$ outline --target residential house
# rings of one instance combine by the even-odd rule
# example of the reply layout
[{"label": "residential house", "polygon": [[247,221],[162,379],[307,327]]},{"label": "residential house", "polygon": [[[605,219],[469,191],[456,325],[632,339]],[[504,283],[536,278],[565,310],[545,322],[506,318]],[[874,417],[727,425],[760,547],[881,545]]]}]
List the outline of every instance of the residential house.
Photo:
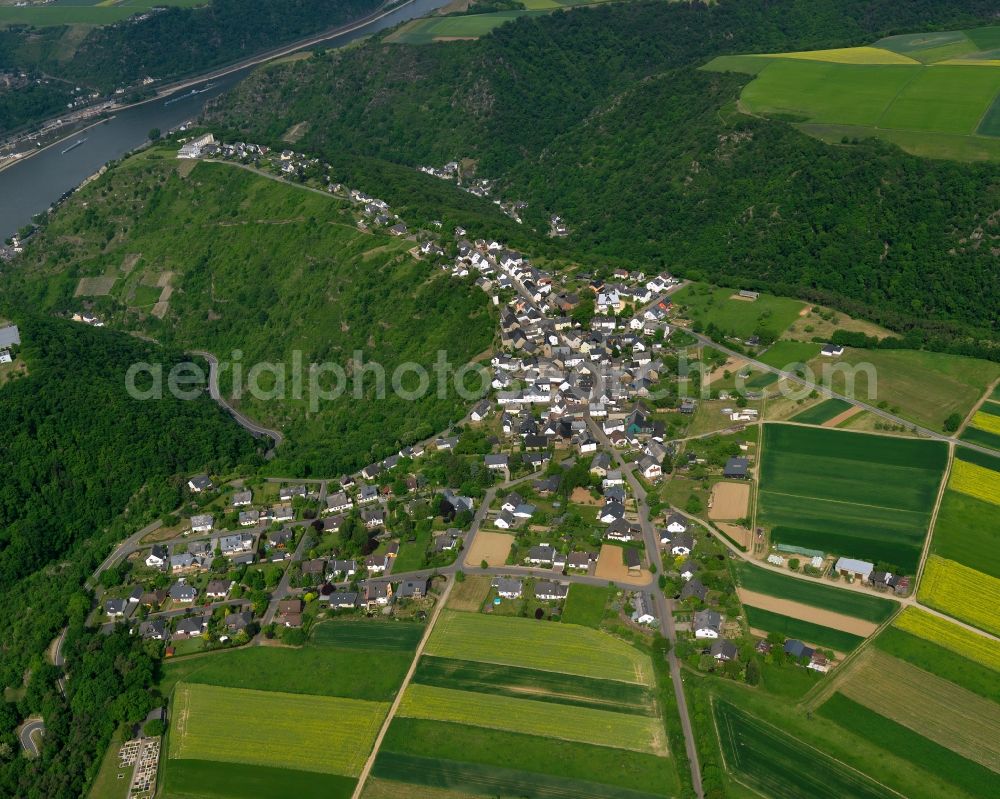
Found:
[{"label": "residential house", "polygon": [[212,515],[208,514],[199,514],[191,517],[190,521],[192,532],[208,532],[212,530],[214,521]]},{"label": "residential house", "polygon": [[145,640],[165,640],[167,636],[166,622],[162,619],[152,619],[140,623],[138,627],[138,634]]},{"label": "residential house", "polygon": [[327,579],[335,582],[341,580],[350,579],[356,574],[357,564],[355,560],[337,560],[327,561]]},{"label": "residential house", "polygon": [[252,622],[253,618],[253,613],[249,610],[243,610],[227,614],[224,621],[225,626],[230,633],[235,634],[246,630]]},{"label": "residential house", "polygon": [[628,547],[623,549],[623,556],[624,562],[629,572],[635,573],[641,571],[641,557],[638,550],[632,547]]},{"label": "residential house", "polygon": [[111,598],[105,600],[104,607],[106,615],[111,618],[121,618],[127,615],[129,608],[129,601],[125,598]]},{"label": "residential house", "polygon": [[568,592],[568,585],[550,581],[540,581],[535,584],[534,591],[536,599],[544,601],[560,601],[566,599]]},{"label": "residential house", "polygon": [[725,662],[737,659],[737,646],[731,641],[722,639],[718,639],[713,642],[710,649],[710,654],[715,660]]},{"label": "residential house", "polygon": [[[687,532],[688,527],[688,523],[684,516],[674,513],[667,517],[666,529],[668,533],[675,534]],[[666,544],[666,541],[661,542]]]},{"label": "residential house", "polygon": [[831,343],[826,343],[821,350],[821,355],[828,357],[838,357],[844,354],[844,347],[840,345],[835,345]]},{"label": "residential house", "polygon": [[502,510],[498,516],[494,521],[494,526],[500,529],[510,529],[517,523],[512,513],[506,510]]},{"label": "residential house", "polygon": [[616,541],[625,542],[631,542],[642,538],[642,531],[640,526],[629,522],[622,518],[617,518],[605,529],[605,538]]},{"label": "residential house", "polygon": [[197,596],[197,590],[183,580],[179,580],[170,587],[168,594],[169,598],[174,602],[179,603],[190,603],[194,601]]},{"label": "residential house", "polygon": [[747,479],[749,476],[749,463],[747,458],[743,457],[733,457],[728,459],[724,467],[723,476],[728,479]]},{"label": "residential house", "polygon": [[301,627],[302,623],[302,617],[303,603],[301,599],[289,599],[279,601],[277,611],[277,615],[275,620],[279,625],[291,628]]},{"label": "residential house", "polygon": [[251,510],[247,511],[241,511],[239,514],[239,524],[244,527],[251,527],[259,524],[260,518],[260,512],[256,510]]},{"label": "residential house", "polygon": [[473,422],[480,422],[487,418],[491,408],[489,401],[484,399],[477,403],[471,412],[470,417]]},{"label": "residential house", "polygon": [[632,621],[638,624],[647,625],[655,623],[656,618],[653,612],[653,604],[650,596],[643,592],[637,592],[633,597],[632,602],[634,610],[631,616]]},{"label": "residential house", "polygon": [[232,507],[245,507],[252,504],[252,491],[246,490],[234,494],[232,502]]},{"label": "residential house", "polygon": [[188,618],[183,618],[178,621],[175,628],[174,638],[186,639],[196,637],[201,635],[207,630],[208,622],[208,618],[203,616],[196,616]]},{"label": "residential house", "polygon": [[717,611],[711,610],[704,610],[694,613],[692,621],[692,629],[697,639],[716,639],[720,637],[722,620],[720,615]]},{"label": "residential house", "polygon": [[379,496],[378,490],[377,486],[371,485],[362,485],[358,494],[358,500],[359,504],[367,504],[378,501]]},{"label": "residential house", "polygon": [[696,560],[687,560],[680,570],[680,577],[686,582],[690,581],[695,574],[699,571],[700,567]]},{"label": "residential house", "polygon": [[404,580],[400,585],[396,594],[397,599],[420,599],[426,596],[428,591],[428,580],[425,578],[421,579],[412,579]]},{"label": "residential house", "polygon": [[625,511],[624,505],[618,502],[609,502],[598,512],[598,520],[603,523],[610,524],[619,519],[624,519]]},{"label": "residential house", "polygon": [[707,587],[697,578],[693,577],[684,585],[680,593],[680,600],[682,601],[693,598],[704,601],[707,595],[708,591]]},{"label": "residential house", "polygon": [[206,589],[206,595],[209,599],[218,600],[225,599],[229,592],[235,584],[235,582],[222,579],[216,579],[208,582]]},{"label": "residential house", "polygon": [[150,553],[145,560],[145,565],[150,568],[163,569],[167,562],[169,555],[165,546],[157,544],[152,547]]},{"label": "residential house", "polygon": [[598,559],[598,553],[582,551],[570,553],[567,559],[566,568],[570,570],[588,572],[591,565],[596,563]]},{"label": "residential house", "polygon": [[188,484],[188,488],[194,493],[200,493],[213,490],[214,486],[208,475],[197,475],[189,479]]},{"label": "residential house", "polygon": [[655,459],[647,455],[640,459],[638,465],[643,477],[649,480],[658,480],[662,475],[662,467]]},{"label": "residential house", "polygon": [[540,566],[552,566],[555,554],[554,548],[547,544],[540,544],[529,549],[525,561],[531,565]]},{"label": "residential house", "polygon": [[361,512],[361,518],[366,528],[373,529],[384,526],[385,522],[385,510],[380,509],[368,510]]},{"label": "residential house", "polygon": [[387,581],[366,581],[364,588],[364,593],[366,605],[370,609],[377,607],[383,607],[388,605],[393,595],[392,585]]},{"label": "residential house", "polygon": [[522,594],[522,584],[521,579],[501,577],[493,579],[493,586],[496,590],[498,595],[502,598],[511,600],[520,598]]},{"label": "residential house", "polygon": [[[695,545],[695,540],[690,533],[680,533],[675,535],[671,535],[666,541],[666,546],[668,546],[671,554],[677,556],[686,556],[690,554]],[[662,537],[661,543],[665,542]]]},{"label": "residential house", "polygon": [[353,507],[353,502],[344,490],[328,495],[326,499],[326,513],[336,513],[348,511]]},{"label": "residential house", "polygon": [[301,572],[303,576],[308,575],[317,579],[325,579],[327,563],[325,559],[321,558],[317,558],[303,561],[301,565]]}]

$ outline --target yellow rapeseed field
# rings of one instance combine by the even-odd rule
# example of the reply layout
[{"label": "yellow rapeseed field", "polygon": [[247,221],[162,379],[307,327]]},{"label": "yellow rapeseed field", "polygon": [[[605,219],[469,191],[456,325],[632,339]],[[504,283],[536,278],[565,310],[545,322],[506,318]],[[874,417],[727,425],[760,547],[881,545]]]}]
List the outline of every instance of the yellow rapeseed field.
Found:
[{"label": "yellow rapeseed field", "polygon": [[763,57],[772,57],[849,64],[919,64],[916,60],[901,54],[875,47],[863,46],[865,47],[844,48],[771,54],[767,54]]},{"label": "yellow rapeseed field", "polygon": [[917,607],[909,606],[894,621],[893,626],[910,633],[993,669],[1000,671],[1000,642],[977,634],[944,619],[921,610]]},{"label": "yellow rapeseed field", "polygon": [[1000,634],[1000,580],[956,562],[932,554],[927,562],[918,592],[920,601],[945,613],[994,634]]},{"label": "yellow rapeseed field", "polygon": [[1000,416],[981,411],[977,411],[974,415],[971,421],[972,426],[991,433],[1000,434]]},{"label": "yellow rapeseed field", "polygon": [[955,459],[953,463],[949,484],[950,488],[981,500],[995,504],[1000,504],[1000,473],[973,463]]}]

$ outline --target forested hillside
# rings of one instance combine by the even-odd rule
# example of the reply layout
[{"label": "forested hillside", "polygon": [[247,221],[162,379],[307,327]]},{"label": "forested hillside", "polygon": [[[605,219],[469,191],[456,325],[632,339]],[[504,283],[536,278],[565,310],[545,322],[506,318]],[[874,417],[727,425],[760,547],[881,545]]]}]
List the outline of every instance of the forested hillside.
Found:
[{"label": "forested hillside", "polygon": [[[28,372],[0,387],[0,421],[5,432],[0,444],[0,460],[5,466],[0,495],[0,625],[4,631],[0,665],[0,686],[19,687],[26,669],[32,669],[27,693],[16,708],[4,705],[0,719],[0,796],[78,797],[89,762],[118,721],[145,709],[131,706],[130,688],[141,672],[126,680],[115,669],[131,670],[124,660],[116,662],[114,645],[106,650],[110,660],[95,651],[83,665],[83,649],[101,649],[89,643],[81,627],[91,602],[83,592],[84,582],[117,541],[144,524],[179,506],[187,476],[198,470],[225,471],[240,464],[251,467],[260,461],[253,440],[206,396],[195,401],[164,400],[140,402],[128,397],[124,373],[135,362],[176,363],[180,354],[118,333],[51,318],[20,316],[21,356]],[[28,761],[2,746],[20,717],[43,709],[53,747],[44,760]],[[55,671],[43,665],[43,651],[69,620],[74,626],[67,648],[75,672],[68,706],[54,689]]]},{"label": "forested hillside", "polygon": [[909,333],[911,342],[990,353],[1000,317],[1000,298],[988,289],[1000,278],[998,258],[986,237],[1000,234],[995,213],[1000,205],[1000,166],[923,161],[873,142],[844,147],[824,146],[780,123],[758,121],[733,112],[745,76],[711,76],[695,71],[713,55],[857,45],[890,33],[988,23],[996,17],[995,4],[978,0],[902,3],[885,0],[774,1],[725,0],[713,5],[649,2],[610,5],[518,20],[477,41],[414,47],[370,42],[362,47],[263,70],[217,103],[209,118],[243,137],[274,142],[294,123],[311,122],[301,146],[322,154],[355,154],[413,165],[474,157],[481,175],[499,179],[506,197],[529,201],[529,220],[541,228],[550,213],[561,213],[575,232],[565,246],[579,257],[599,255],[671,268],[688,275],[782,291],[828,302]]},{"label": "forested hillside", "polygon": [[[293,364],[337,363],[349,376],[362,360],[380,362],[390,376],[398,365],[411,362],[430,368],[441,350],[456,366],[483,352],[493,340],[495,323],[485,294],[469,282],[457,281],[408,253],[416,243],[381,232],[359,231],[344,201],[252,174],[232,164],[198,164],[187,177],[180,174],[172,145],[130,159],[78,194],[57,213],[23,262],[3,279],[5,295],[47,311],[64,312],[90,306],[107,322],[181,348],[207,350],[230,362],[238,351],[246,387],[250,370],[257,363],[276,363],[286,370],[286,389],[273,398],[256,398],[244,389],[239,405],[250,417],[287,434],[270,468],[281,474],[337,474],[355,469],[437,432],[464,416],[468,406],[450,390],[441,395],[435,387],[412,403],[389,391],[384,399],[373,403],[369,385],[358,399],[351,384],[345,394],[310,405],[308,372],[301,375],[303,390],[297,398],[291,388]],[[459,194],[439,181],[413,173],[424,184]],[[224,393],[233,395],[229,371],[220,380]],[[420,202],[405,219],[412,224],[420,219]],[[267,372],[260,385],[269,391],[273,384]],[[452,225],[458,217],[443,216]]]},{"label": "forested hillside", "polygon": [[231,63],[370,14],[381,4],[376,0],[268,0],[254,3],[251,11],[243,0],[207,0],[204,6],[189,8],[171,7],[153,14],[139,22],[126,21],[103,27],[83,28],[79,26],[57,25],[39,28],[18,24],[0,32],[0,69],[24,70],[32,74],[54,76],[57,80],[0,91],[0,133],[63,111],[71,88],[63,80],[105,91],[133,84],[148,76],[163,80],[204,72],[212,67]]}]

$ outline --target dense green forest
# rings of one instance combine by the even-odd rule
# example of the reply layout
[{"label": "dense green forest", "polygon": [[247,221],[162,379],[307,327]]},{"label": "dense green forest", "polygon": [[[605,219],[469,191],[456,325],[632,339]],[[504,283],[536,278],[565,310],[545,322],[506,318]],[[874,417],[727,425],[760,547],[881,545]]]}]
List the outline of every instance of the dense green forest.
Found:
[{"label": "dense green forest", "polygon": [[993,19],[995,6],[978,0],[900,3],[883,0],[773,0],[725,0],[713,5],[648,2],[609,5],[516,20],[478,41],[416,47],[370,42],[361,47],[262,70],[215,104],[209,119],[242,137],[274,143],[295,122],[310,122],[302,147],[330,157],[360,156],[406,164],[441,163],[461,156],[476,159],[480,175],[499,179],[504,197],[529,201],[528,220],[542,230],[550,213],[562,214],[575,232],[569,240],[549,245],[586,260],[594,257],[667,267],[687,275],[797,295],[832,304],[908,333],[912,343],[994,356],[1000,298],[990,289],[1000,277],[997,255],[975,239],[980,228],[995,230],[1000,187],[1000,167],[920,160],[874,141],[839,147],[825,146],[778,122],[759,121],[733,112],[745,76],[704,75],[696,68],[717,54],[858,45],[891,33],[982,24]]},{"label": "dense green forest", "polygon": [[[136,361],[175,363],[181,356],[129,336],[66,321],[18,314],[22,343],[19,353],[29,372],[0,387],[0,416],[5,432],[0,448],[5,474],[0,493],[0,624],[4,631],[0,667],[0,686],[19,687],[27,670],[31,675],[26,696],[18,705],[14,723],[27,713],[43,711],[48,728],[44,758],[30,763],[0,747],[0,796],[78,796],[87,766],[117,720],[132,713],[111,700],[123,691],[114,670],[127,667],[113,658],[92,672],[70,660],[74,673],[67,706],[52,689],[56,673],[42,661],[46,647],[69,620],[77,624],[66,648],[69,658],[86,658],[88,634],[80,628],[91,603],[83,591],[84,581],[118,541],[140,526],[177,507],[184,495],[186,478],[196,470],[226,471],[242,463],[248,469],[260,462],[253,440],[208,398],[138,402],[127,395],[124,373]],[[10,705],[0,715],[0,745],[10,730]]]},{"label": "dense green forest", "polygon": [[376,0],[270,0],[254,3],[250,14],[244,0],[212,0],[204,6],[192,8],[169,7],[139,22],[124,21],[113,25],[93,28],[81,38],[75,26],[34,27],[20,24],[0,31],[0,69],[24,70],[54,76],[58,80],[10,91],[0,90],[0,133],[63,111],[69,81],[106,92],[151,76],[163,80],[199,73],[216,66],[228,64],[368,15],[381,4]]},{"label": "dense green forest", "polygon": [[[467,281],[458,281],[408,253],[416,243],[381,232],[359,231],[346,202],[255,175],[234,165],[199,164],[187,178],[178,174],[175,143],[130,159],[79,193],[54,216],[21,264],[0,280],[3,293],[15,301],[53,313],[77,310],[87,303],[106,321],[177,347],[207,350],[228,362],[238,350],[246,386],[251,368],[258,363],[282,364],[287,376],[283,395],[272,399],[244,394],[239,407],[253,419],[283,430],[287,438],[268,468],[279,474],[336,474],[354,470],[440,431],[465,415],[468,403],[449,390],[439,395],[434,384],[425,396],[410,402],[388,389],[383,400],[372,402],[374,381],[368,381],[359,398],[350,384],[343,395],[311,404],[308,371],[303,371],[301,396],[293,396],[292,364],[334,363],[352,375],[360,351],[364,362],[378,361],[387,371],[386,386],[398,365],[411,362],[430,368],[442,351],[456,367],[485,351],[492,342],[495,326],[486,295]],[[479,217],[504,216],[435,179],[405,169],[408,180],[478,206]],[[405,219],[411,224],[438,209],[418,190]],[[77,296],[82,277],[113,281],[101,296]],[[151,313],[165,275],[173,291],[162,319]],[[220,379],[222,390],[232,397],[231,370]],[[442,218],[454,225],[463,217],[458,207]]]}]

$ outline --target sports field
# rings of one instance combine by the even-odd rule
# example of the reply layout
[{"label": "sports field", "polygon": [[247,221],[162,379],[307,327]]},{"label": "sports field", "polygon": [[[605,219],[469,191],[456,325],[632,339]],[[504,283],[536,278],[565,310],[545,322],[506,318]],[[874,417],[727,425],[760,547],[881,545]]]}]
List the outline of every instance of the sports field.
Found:
[{"label": "sports field", "polygon": [[809,581],[791,577],[766,569],[755,566],[745,561],[739,561],[734,566],[739,585],[749,590],[829,610],[873,622],[883,622],[898,608],[898,603],[886,598],[844,590],[817,581]]},{"label": "sports field", "polygon": [[937,555],[931,555],[927,560],[918,589],[918,597],[923,603],[958,619],[969,623],[995,635],[1000,635],[1000,580],[956,562],[944,559]]},{"label": "sports field", "polygon": [[[742,91],[740,102],[749,112],[804,123],[805,132],[815,133],[816,126],[831,125],[855,128],[854,137],[887,132],[885,137],[912,151],[952,158],[963,149],[947,137],[970,141],[969,156],[1000,159],[1000,142],[991,142],[991,138],[1000,135],[1000,66],[992,28],[978,31],[959,31],[891,37],[872,46],[815,51],[719,57],[704,67],[710,70],[743,72],[756,76]],[[987,145],[976,152],[976,141]],[[893,136],[902,131],[911,138]]]},{"label": "sports field", "polygon": [[814,799],[882,799],[891,794],[889,790],[862,774],[776,727],[723,700],[715,700],[713,711],[716,731],[720,740],[725,768],[737,780],[763,796],[773,799],[796,799],[807,797]]},{"label": "sports field", "polygon": [[661,721],[656,718],[567,705],[560,706],[538,701],[472,692],[419,684],[410,684],[397,713],[403,717],[443,721],[620,748],[657,754],[665,752],[665,736]]},{"label": "sports field", "polygon": [[455,659],[479,661],[644,684],[651,680],[651,667],[647,657],[629,645],[604,633],[576,625],[551,625],[528,619],[457,612],[445,609],[441,614],[425,647],[425,654]]},{"label": "sports field", "polygon": [[902,571],[913,574],[917,565],[947,456],[947,447],[942,443],[843,432],[837,430],[768,423],[765,427],[761,458],[759,502],[760,520],[771,528],[772,539],[778,542],[871,561],[896,564]]},{"label": "sports field", "polygon": [[952,683],[875,649],[870,649],[850,665],[848,674],[837,686],[840,693],[966,758],[994,770],[1000,770],[1000,706]]},{"label": "sports field", "polygon": [[287,768],[352,776],[359,775],[389,704],[347,699],[180,683],[174,690],[168,752],[169,759],[204,759],[207,753],[215,761]]}]

